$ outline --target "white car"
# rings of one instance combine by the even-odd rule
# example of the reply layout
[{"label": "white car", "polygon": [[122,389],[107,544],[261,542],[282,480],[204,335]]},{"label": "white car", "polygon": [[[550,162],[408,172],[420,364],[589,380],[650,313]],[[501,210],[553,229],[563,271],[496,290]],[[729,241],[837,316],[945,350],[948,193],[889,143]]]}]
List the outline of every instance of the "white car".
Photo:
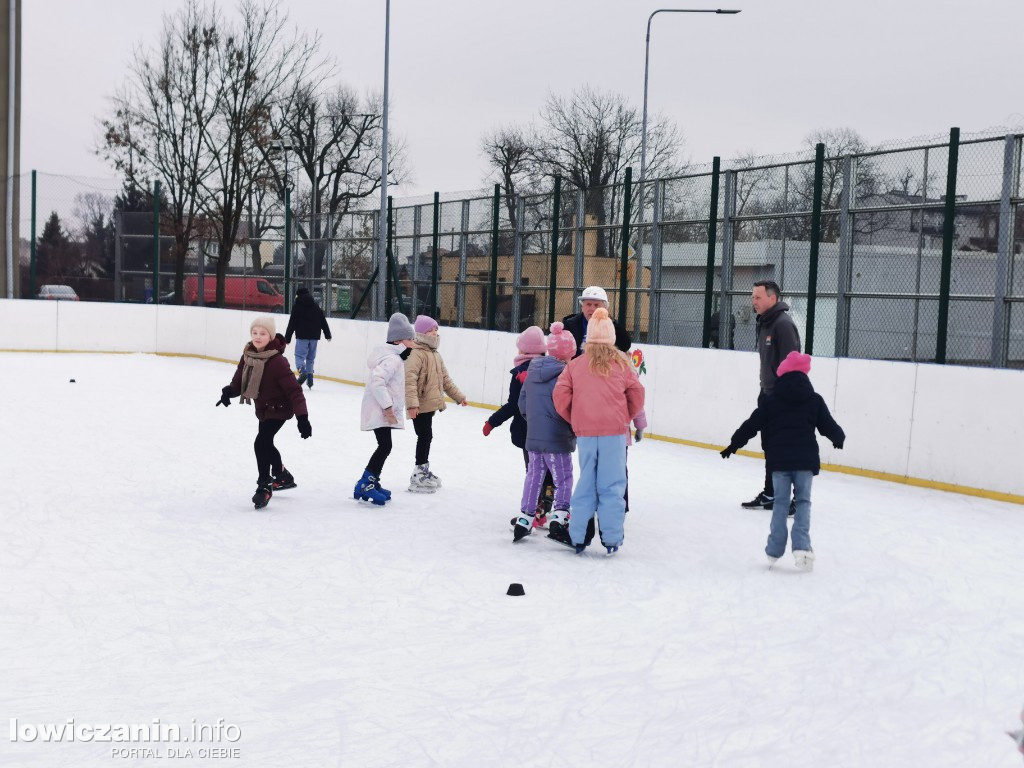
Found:
[{"label": "white car", "polygon": [[78,301],[79,297],[71,286],[65,285],[42,285],[37,298],[41,299],[56,300],[65,300]]}]

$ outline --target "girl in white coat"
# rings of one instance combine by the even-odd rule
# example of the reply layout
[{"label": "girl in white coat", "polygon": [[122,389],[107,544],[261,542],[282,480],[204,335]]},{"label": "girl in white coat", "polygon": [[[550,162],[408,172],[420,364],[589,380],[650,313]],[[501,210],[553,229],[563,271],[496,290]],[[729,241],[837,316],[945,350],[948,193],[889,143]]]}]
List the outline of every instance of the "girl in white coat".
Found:
[{"label": "girl in white coat", "polygon": [[377,505],[384,505],[391,497],[391,492],[382,488],[379,479],[385,463],[392,449],[392,429],[404,429],[405,411],[405,378],[404,361],[414,343],[415,331],[408,319],[400,313],[395,313],[389,319],[386,343],[372,349],[367,361],[369,369],[361,410],[361,430],[374,432],[377,446],[354,490],[354,499],[369,501]]}]

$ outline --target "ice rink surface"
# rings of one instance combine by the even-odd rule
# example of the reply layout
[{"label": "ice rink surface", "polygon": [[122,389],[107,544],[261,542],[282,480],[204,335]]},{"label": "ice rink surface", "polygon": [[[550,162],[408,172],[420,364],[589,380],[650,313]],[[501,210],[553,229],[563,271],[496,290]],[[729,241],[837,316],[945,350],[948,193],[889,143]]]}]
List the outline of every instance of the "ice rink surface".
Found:
[{"label": "ice rink surface", "polygon": [[[214,765],[278,768],[412,766],[829,766],[1015,766],[1022,762],[1004,731],[1017,727],[1024,694],[1024,509],[1015,505],[832,473],[815,478],[811,534],[818,561],[812,574],[797,572],[789,554],[769,571],[763,553],[770,513],[739,508],[758,491],[763,466],[757,461],[648,439],[630,449],[630,499],[625,545],[613,559],[596,546],[580,557],[539,534],[513,546],[509,520],[518,510],[524,466],[504,427],[482,437],[483,409],[450,407],[436,418],[431,467],[445,485],[435,496],[405,492],[413,464],[413,430],[398,434],[382,479],[395,497],[385,509],[352,501],[351,491],[376,443],[358,428],[361,388],[319,380],[308,398],[313,437],[303,442],[291,421],[276,441],[299,487],[276,494],[266,510],[253,510],[255,416],[249,406],[213,407],[233,368],[221,362],[144,355],[4,354],[0,358],[6,405],[1,439],[7,491],[0,522],[0,706],[21,729],[25,724],[177,724],[185,738],[192,723],[232,723],[233,743],[109,743],[5,739],[0,765],[20,767]],[[209,747],[237,749],[238,758],[199,757]],[[523,583],[525,597],[505,596],[510,582]],[[124,757],[111,752],[129,748],[155,751]],[[723,444],[738,425],[722,423]],[[714,409],[710,401],[679,406]]]}]

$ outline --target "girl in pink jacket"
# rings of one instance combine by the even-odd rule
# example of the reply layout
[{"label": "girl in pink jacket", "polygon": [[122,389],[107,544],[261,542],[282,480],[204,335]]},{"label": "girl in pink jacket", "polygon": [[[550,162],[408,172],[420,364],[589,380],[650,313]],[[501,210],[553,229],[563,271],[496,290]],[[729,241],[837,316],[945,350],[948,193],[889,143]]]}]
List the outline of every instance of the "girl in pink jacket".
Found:
[{"label": "girl in pink jacket", "polygon": [[571,502],[572,512],[569,523],[569,535],[577,553],[582,553],[586,546],[586,531],[588,523],[596,514],[602,543],[611,555],[622,545],[624,534],[626,471],[626,446],[631,422],[643,410],[645,391],[624,354],[615,348],[615,329],[605,308],[599,307],[588,322],[585,353],[570,362],[556,384],[553,395],[555,409],[572,427],[577,437],[580,471]]}]

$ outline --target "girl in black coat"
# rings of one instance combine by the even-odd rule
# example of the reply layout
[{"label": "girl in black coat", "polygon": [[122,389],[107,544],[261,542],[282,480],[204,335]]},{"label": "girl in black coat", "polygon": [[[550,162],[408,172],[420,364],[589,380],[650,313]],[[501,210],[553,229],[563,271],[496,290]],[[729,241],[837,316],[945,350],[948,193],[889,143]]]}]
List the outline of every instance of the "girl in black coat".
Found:
[{"label": "girl in black coat", "polygon": [[807,375],[810,370],[811,356],[793,350],[779,365],[774,389],[733,435],[729,445],[720,454],[727,458],[745,445],[760,430],[764,437],[764,448],[775,489],[771,530],[765,550],[771,566],[785,553],[788,532],[786,524],[792,490],[796,506],[792,534],[792,549],[797,566],[804,570],[812,570],[814,558],[809,535],[811,479],[820,472],[820,457],[815,431],[830,439],[836,449],[842,449],[846,434],[832,417],[822,397],[815,392]]}]

